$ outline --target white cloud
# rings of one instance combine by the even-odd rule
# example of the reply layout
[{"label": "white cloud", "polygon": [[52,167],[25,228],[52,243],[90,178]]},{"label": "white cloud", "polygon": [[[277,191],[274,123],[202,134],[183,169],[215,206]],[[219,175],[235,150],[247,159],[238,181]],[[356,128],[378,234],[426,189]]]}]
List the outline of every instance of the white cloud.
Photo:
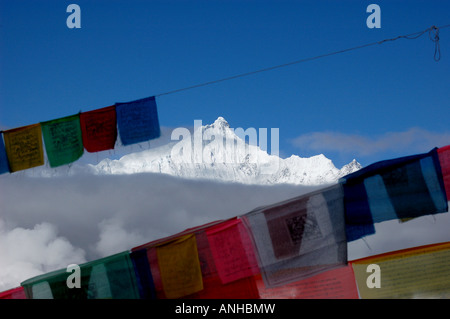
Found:
[{"label": "white cloud", "polygon": [[450,132],[445,132],[441,133],[428,131],[420,128],[414,127],[402,132],[387,132],[379,136],[374,137],[336,132],[315,132],[302,135],[292,140],[293,145],[302,150],[309,150],[319,152],[331,151],[343,154],[351,154],[355,157],[362,157],[387,152],[398,154],[407,153],[408,155],[426,152],[435,147],[441,147],[450,144]]},{"label": "white cloud", "polygon": [[96,243],[95,248],[99,255],[99,256],[104,257],[120,252],[127,250],[133,247],[137,246],[146,242],[144,236],[136,231],[127,231],[123,226],[123,222],[113,218],[100,222],[99,227],[99,241]]},{"label": "white cloud", "polygon": [[0,267],[1,271],[0,278],[0,289],[5,290],[19,285],[21,281],[25,280],[52,270],[66,267],[69,263],[80,263],[85,262],[85,254],[84,250],[74,247],[66,238],[59,236],[55,226],[48,223],[40,223],[35,225],[32,229],[20,227],[9,229],[4,222],[0,218]]},{"label": "white cloud", "polygon": [[150,241],[172,235],[187,228],[201,225],[215,220],[228,218],[244,214],[259,206],[273,203],[290,198],[309,191],[310,187],[288,185],[272,186],[254,186],[203,181],[184,180],[161,174],[146,173],[133,175],[105,176],[82,175],[53,178],[34,178],[18,174],[0,175],[0,208],[1,212],[0,247],[0,292],[19,285],[21,281],[43,273],[63,268],[72,263],[79,263],[97,259],[132,248]]}]

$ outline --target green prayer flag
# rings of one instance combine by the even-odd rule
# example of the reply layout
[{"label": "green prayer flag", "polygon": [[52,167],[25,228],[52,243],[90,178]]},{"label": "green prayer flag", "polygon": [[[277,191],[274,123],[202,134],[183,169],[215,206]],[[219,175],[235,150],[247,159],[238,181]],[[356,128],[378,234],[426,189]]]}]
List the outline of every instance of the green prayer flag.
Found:
[{"label": "green prayer flag", "polygon": [[47,156],[51,167],[55,167],[71,163],[75,161],[82,156],[84,149],[82,139],[82,133],[81,131],[79,114],[70,116],[41,123],[42,130]]},{"label": "green prayer flag", "polygon": [[135,299],[139,299],[140,297],[133,265],[128,251],[127,251],[79,265],[77,271],[76,267],[58,270],[29,279],[21,283],[28,299]]}]

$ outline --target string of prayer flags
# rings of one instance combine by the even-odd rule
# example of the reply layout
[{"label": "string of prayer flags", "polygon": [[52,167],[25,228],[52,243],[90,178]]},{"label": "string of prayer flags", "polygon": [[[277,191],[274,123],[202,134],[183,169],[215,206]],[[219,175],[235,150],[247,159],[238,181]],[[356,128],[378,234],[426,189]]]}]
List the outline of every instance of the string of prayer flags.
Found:
[{"label": "string of prayer flags", "polygon": [[[207,230],[214,230],[213,234],[221,235],[220,229],[214,229],[217,225],[228,226],[231,230],[235,229],[235,225],[228,224],[228,221],[236,220],[236,217],[226,221],[216,221],[203,225],[187,229],[177,234],[136,247],[132,249],[132,253],[140,253],[143,257],[146,253],[149,264],[152,280],[140,280],[148,291],[154,289],[157,299],[175,298],[192,299],[255,299],[259,296],[254,276],[250,276],[227,283],[223,284],[218,273],[207,235]],[[197,256],[200,267],[201,276],[202,286],[200,290],[193,292],[194,289],[186,290],[182,291],[177,294],[173,294],[167,293],[167,285],[163,285],[162,275],[162,271],[157,253],[157,249],[161,246],[190,236],[194,236],[197,249],[196,255],[192,250],[191,258]],[[183,283],[177,281],[183,278],[175,276],[171,272],[174,285],[183,285]],[[225,226],[224,230],[228,229]],[[142,273],[142,270],[137,272]],[[197,285],[200,282],[196,281]],[[138,277],[142,275],[138,274]]]},{"label": "string of prayer flags", "polygon": [[51,167],[55,167],[71,163],[80,158],[83,154],[84,149],[83,145],[79,114],[70,116],[41,123],[44,142],[48,160]]},{"label": "string of prayer flags", "polygon": [[[423,299],[427,298],[440,299],[446,299],[450,298],[450,242],[412,248],[396,251],[352,261],[351,264],[354,270],[355,277],[361,299],[385,299],[389,298],[402,299],[406,299],[416,298]],[[374,265],[380,268],[370,269],[368,265]]]},{"label": "string of prayer flags", "polygon": [[0,299],[26,299],[24,288],[20,286],[3,292],[0,292]]},{"label": "string of prayer flags", "polygon": [[346,176],[341,181],[344,187],[345,209],[347,240],[352,241],[371,234],[375,232],[373,223],[394,219],[400,219],[413,218],[425,215],[446,212],[448,208],[437,149],[434,149],[428,153],[410,156],[378,162]]},{"label": "string of prayer flags", "polygon": [[115,106],[110,106],[95,110],[81,113],[80,116],[80,122],[84,148],[89,152],[98,152],[113,149],[115,145],[117,137],[117,132],[116,111]]},{"label": "string of prayer flags", "polygon": [[203,289],[202,275],[199,261],[195,234],[189,234],[175,239],[156,247],[157,258],[162,284],[166,297],[170,299],[178,298],[195,293]]},{"label": "string of prayer flags", "polygon": [[444,186],[446,191],[447,202],[448,201],[450,201],[450,145],[437,149],[443,177]]},{"label": "string of prayer flags", "polygon": [[129,102],[121,103],[87,112],[81,112],[75,115],[10,130],[3,132],[3,138],[0,144],[0,174],[8,172],[14,172],[43,165],[44,161],[42,137],[43,137],[48,160],[51,167],[56,167],[74,162],[82,156],[85,148],[88,152],[98,152],[113,149],[119,134],[123,146],[142,142],[157,138],[161,135],[155,97],[153,96]]},{"label": "string of prayer flags", "polygon": [[259,293],[261,299],[358,299],[359,297],[351,264],[327,271],[325,271],[311,277],[281,286],[272,288],[266,288],[260,275],[258,276],[257,281]]},{"label": "string of prayer flags", "polygon": [[[180,233],[139,246],[122,253],[80,265],[80,288],[72,289],[69,284],[71,273],[63,269],[29,279],[21,283],[22,287],[0,293],[0,299],[36,299],[53,298],[58,299],[129,298],[158,299],[173,298],[196,299],[319,298],[450,298],[450,242],[406,249],[360,259],[347,263],[347,242],[369,234],[375,223],[391,219],[406,221],[420,216],[448,211],[448,198],[450,145],[427,153],[379,162],[346,176],[336,184],[280,203],[258,208],[245,215],[186,229]],[[27,159],[43,157],[42,141],[38,137],[45,125],[37,124],[4,132],[3,139],[7,165],[14,162],[10,154],[16,154],[16,169],[31,165]],[[382,289],[371,289],[377,280],[367,271],[369,265],[378,265],[382,271]],[[36,154],[22,152],[21,147],[27,150],[31,144]],[[80,113],[72,121],[80,125]],[[62,122],[55,120],[53,124]]]},{"label": "string of prayer flags", "polygon": [[0,174],[4,174],[5,173],[10,172],[9,163],[8,165],[8,160],[4,143],[3,138],[3,134],[0,134]]},{"label": "string of prayer flags", "polygon": [[332,269],[347,264],[347,243],[345,237],[345,231],[343,197],[343,190],[339,183],[328,188],[310,193],[287,201],[255,210],[243,216],[243,220],[250,230],[256,246],[261,273],[266,286],[270,288],[286,284],[306,278],[326,270]]},{"label": "string of prayer flags", "polygon": [[40,124],[35,124],[8,130],[3,132],[5,147],[10,169],[10,172],[14,172],[31,168],[38,166],[44,165],[44,161],[41,126]]},{"label": "string of prayer flags", "polygon": [[[195,235],[197,242],[197,252],[202,274],[211,262],[206,262],[207,255],[200,253],[204,251],[202,247],[203,240],[198,241],[199,231],[207,227],[220,223],[222,221],[216,221],[203,225],[189,228],[181,232],[168,237],[159,239],[133,248],[130,250],[132,255],[136,253],[141,256],[137,258],[131,257],[137,259],[147,255],[147,263],[149,264],[151,277],[147,277],[150,275],[145,273],[145,269],[137,269],[137,275],[139,279],[139,285],[140,283],[145,294],[141,294],[143,299],[150,299],[154,293],[157,299],[165,299],[169,298],[166,294],[162,282],[160,268],[158,262],[158,258],[156,250],[158,246],[163,245],[184,236]],[[198,251],[199,247],[202,251]],[[187,298],[183,296],[179,298]]]},{"label": "string of prayer flags", "polygon": [[160,129],[155,98],[154,96],[125,103],[115,103],[116,108],[117,122],[120,138],[123,145],[128,145],[150,140],[160,136]]},{"label": "string of prayer flags", "polygon": [[206,230],[208,240],[218,273],[223,284],[260,273],[251,239],[240,219],[234,219],[212,227]]},{"label": "string of prayer flags", "polygon": [[71,273],[64,269],[58,270],[29,279],[20,284],[24,287],[27,299],[129,299],[139,299],[139,294],[134,269],[128,251],[79,265],[79,288],[69,287],[68,283],[75,285],[76,281],[77,270],[73,270],[74,279],[70,278]]}]

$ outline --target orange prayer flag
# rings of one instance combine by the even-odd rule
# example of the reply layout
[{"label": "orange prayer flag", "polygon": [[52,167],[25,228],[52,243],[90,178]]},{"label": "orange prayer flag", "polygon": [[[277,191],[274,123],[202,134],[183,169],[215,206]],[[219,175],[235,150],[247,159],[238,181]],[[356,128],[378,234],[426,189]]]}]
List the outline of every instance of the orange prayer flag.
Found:
[{"label": "orange prayer flag", "polygon": [[359,293],[362,299],[382,299],[393,298],[397,299],[424,298],[450,298],[450,243],[447,242],[405,249],[356,260],[351,262],[354,271]]},{"label": "orange prayer flag", "polygon": [[174,240],[156,247],[156,251],[163,289],[167,298],[172,299],[178,298],[195,293],[203,289],[202,275],[199,261],[195,233],[177,238]]},{"label": "orange prayer flag", "polygon": [[44,164],[41,124],[35,124],[13,129],[3,132],[6,152],[7,154],[11,172],[23,170],[42,165]]}]

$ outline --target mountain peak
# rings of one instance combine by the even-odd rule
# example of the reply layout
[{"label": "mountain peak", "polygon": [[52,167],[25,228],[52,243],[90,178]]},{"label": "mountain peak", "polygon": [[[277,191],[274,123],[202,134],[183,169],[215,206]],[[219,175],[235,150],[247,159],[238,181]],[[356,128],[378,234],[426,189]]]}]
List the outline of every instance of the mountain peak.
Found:
[{"label": "mountain peak", "polygon": [[343,166],[340,171],[341,173],[340,172],[341,177],[356,171],[362,168],[362,165],[355,159],[354,158],[351,162]]},{"label": "mountain peak", "polygon": [[350,163],[345,166],[349,166],[356,167],[357,169],[361,169],[362,167],[362,165],[355,159],[353,159]]},{"label": "mountain peak", "polygon": [[213,124],[214,127],[218,127],[229,128],[230,126],[228,122],[223,117],[219,116],[215,121]]},{"label": "mountain peak", "polygon": [[[275,155],[271,155],[257,145],[248,143],[233,130],[223,116],[219,116],[212,124],[197,126],[193,135],[185,136],[177,142],[173,141],[150,149],[125,155],[118,160],[106,159],[95,165],[89,164],[84,169],[87,172],[95,174],[129,174],[149,172],[166,174],[183,178],[204,179],[227,182],[268,185],[281,184],[292,184],[313,185],[334,183],[340,178],[361,168],[360,164],[355,160],[339,169],[325,155],[321,154],[307,158],[303,158],[296,155],[283,159]],[[52,169],[48,175],[59,174]],[[74,166],[70,172],[75,173]],[[80,167],[80,172],[84,170]]]}]

